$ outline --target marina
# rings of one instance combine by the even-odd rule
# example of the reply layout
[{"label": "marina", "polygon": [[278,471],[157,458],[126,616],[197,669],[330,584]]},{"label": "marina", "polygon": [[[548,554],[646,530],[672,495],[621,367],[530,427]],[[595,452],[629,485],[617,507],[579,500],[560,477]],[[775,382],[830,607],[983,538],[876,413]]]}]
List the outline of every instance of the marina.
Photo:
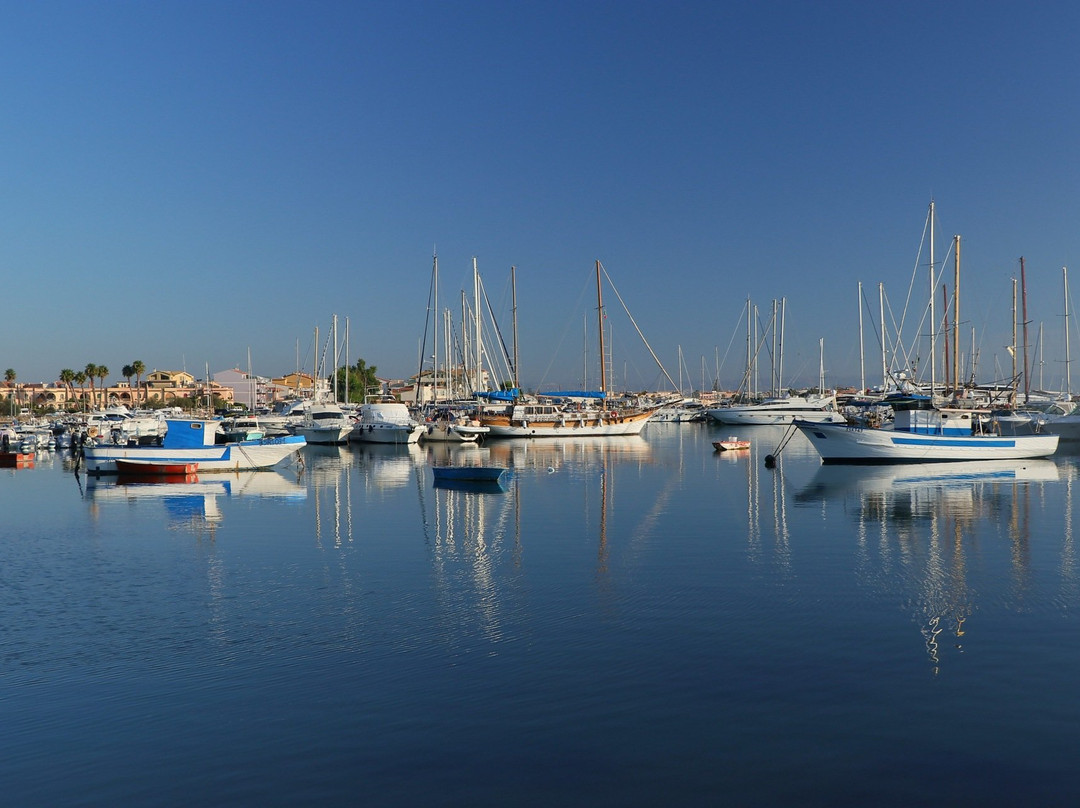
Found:
[{"label": "marina", "polygon": [[[33,468],[3,469],[5,536],[0,555],[4,576],[5,728],[0,767],[7,801],[20,805],[140,804],[329,805],[411,805],[846,805],[981,804],[1055,804],[1080,786],[1071,758],[1079,722],[1072,694],[1080,650],[1080,578],[1072,511],[1080,456],[1060,450],[1050,459],[866,466],[826,465],[803,434],[793,436],[771,470],[764,464],[787,428],[742,426],[745,450],[715,451],[730,429],[715,423],[657,423],[638,435],[451,443],[309,445],[270,471],[152,476],[77,474],[69,451],[41,451]],[[437,479],[443,466],[505,469],[498,482]]]}]

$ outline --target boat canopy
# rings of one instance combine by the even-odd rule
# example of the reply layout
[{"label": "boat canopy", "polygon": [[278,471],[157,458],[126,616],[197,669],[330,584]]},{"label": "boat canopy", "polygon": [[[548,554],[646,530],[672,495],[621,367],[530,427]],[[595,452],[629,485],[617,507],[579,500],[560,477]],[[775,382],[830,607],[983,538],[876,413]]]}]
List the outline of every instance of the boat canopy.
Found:
[{"label": "boat canopy", "polygon": [[522,395],[519,388],[513,388],[509,390],[489,391],[476,393],[478,397],[488,400],[499,401],[513,401]]}]

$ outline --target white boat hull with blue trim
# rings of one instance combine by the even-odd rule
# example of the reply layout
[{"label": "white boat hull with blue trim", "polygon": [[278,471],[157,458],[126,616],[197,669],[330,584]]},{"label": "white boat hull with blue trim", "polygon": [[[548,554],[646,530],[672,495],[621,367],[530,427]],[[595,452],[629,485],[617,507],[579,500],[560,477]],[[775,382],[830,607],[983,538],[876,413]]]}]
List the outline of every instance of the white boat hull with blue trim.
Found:
[{"label": "white boat hull with blue trim", "polygon": [[87,474],[117,474],[116,460],[120,459],[149,463],[196,463],[198,472],[228,472],[270,469],[298,452],[307,443],[302,437],[290,436],[215,445],[216,422],[197,419],[168,419],[168,429],[160,446],[116,444],[86,444],[82,450],[82,462]]},{"label": "white boat hull with blue trim", "polygon": [[1001,436],[989,434],[928,434],[888,428],[872,428],[839,424],[827,424],[796,420],[795,424],[810,441],[825,463],[891,463],[1025,459],[1049,457],[1057,450],[1058,435]]}]

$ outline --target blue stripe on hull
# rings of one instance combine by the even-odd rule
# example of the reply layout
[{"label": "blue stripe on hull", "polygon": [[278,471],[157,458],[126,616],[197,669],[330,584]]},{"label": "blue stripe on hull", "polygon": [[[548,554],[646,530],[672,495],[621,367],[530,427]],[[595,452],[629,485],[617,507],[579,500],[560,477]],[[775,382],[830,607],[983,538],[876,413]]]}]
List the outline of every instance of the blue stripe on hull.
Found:
[{"label": "blue stripe on hull", "polygon": [[910,438],[892,437],[893,444],[899,446],[912,446],[957,447],[972,448],[976,447],[997,448],[1015,448],[1016,442],[1012,440],[984,438],[962,439],[949,439],[940,437],[930,438]]}]

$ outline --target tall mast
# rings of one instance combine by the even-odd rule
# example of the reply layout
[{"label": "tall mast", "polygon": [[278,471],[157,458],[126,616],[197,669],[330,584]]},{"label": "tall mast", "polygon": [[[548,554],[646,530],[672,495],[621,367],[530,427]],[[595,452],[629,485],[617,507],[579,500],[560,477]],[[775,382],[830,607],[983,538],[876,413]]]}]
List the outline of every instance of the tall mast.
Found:
[{"label": "tall mast", "polygon": [[335,371],[333,377],[333,402],[338,404],[338,378],[337,369],[339,365],[339,351],[337,325],[337,314],[332,314],[332,333],[334,345],[333,358],[333,364]]},{"label": "tall mast", "polygon": [[516,266],[511,266],[512,300],[512,319],[513,341],[513,367],[512,384],[515,389],[520,387],[519,376],[518,340],[517,323],[516,282]]},{"label": "tall mast", "polygon": [[[440,319],[439,315],[438,274],[437,253],[433,253],[433,304],[432,319],[433,341],[433,389],[432,403],[437,402],[438,398],[439,341]],[[421,368],[421,377],[418,381],[417,390],[422,389],[422,366]]]},{"label": "tall mast", "polygon": [[1010,353],[1012,357],[1012,381],[1011,406],[1015,408],[1017,395],[1017,285],[1017,281],[1014,277],[1012,280],[1012,344],[1010,348]]},{"label": "tall mast", "polygon": [[819,338],[819,385],[818,389],[819,395],[824,395],[825,387],[825,376],[823,356],[823,348],[824,338]]},{"label": "tall mast", "polygon": [[780,330],[778,348],[778,354],[779,360],[778,385],[781,395],[783,395],[783,358],[784,332],[786,309],[786,298],[781,298],[780,305]]},{"label": "tall mast", "polygon": [[1067,275],[1067,267],[1063,267],[1064,301],[1065,341],[1066,388],[1066,393],[1071,401],[1071,380],[1069,318],[1069,297]]},{"label": "tall mast", "polygon": [[953,378],[954,390],[958,395],[960,387],[959,337],[960,305],[960,259],[961,239],[960,235],[955,235],[954,276],[953,313]]},{"label": "tall mast", "polygon": [[601,265],[599,260],[596,260],[596,274],[598,313],[599,335],[599,346],[601,367],[600,380],[600,391],[606,399],[606,393],[607,389],[606,384],[606,360],[604,338],[604,313],[602,299],[601,276]]},{"label": "tall mast", "polygon": [[932,199],[929,210],[929,262],[930,302],[929,319],[931,332],[930,337],[930,382],[931,402],[936,392],[936,334],[937,328],[934,303],[936,282],[935,271],[934,242],[934,202]]},{"label": "tall mast", "polygon": [[481,365],[482,357],[480,303],[479,278],[476,257],[473,257],[474,301],[474,324],[475,356],[475,384],[474,389],[481,392]]},{"label": "tall mast", "polygon": [[772,344],[774,348],[771,365],[770,386],[770,395],[775,396],[779,395],[780,384],[778,378],[778,371],[780,359],[779,355],[777,335],[778,329],[777,315],[778,311],[778,301],[773,298],[772,305]]},{"label": "tall mast", "polygon": [[858,304],[860,367],[860,393],[866,393],[865,374],[865,366],[862,307],[862,284],[860,280],[858,283]]},{"label": "tall mast", "polygon": [[748,296],[746,313],[747,323],[746,354],[746,390],[743,392],[748,400],[751,395],[751,373],[753,365],[752,351],[753,341],[752,333],[753,329],[753,324],[751,300]]},{"label": "tall mast", "polygon": [[884,300],[883,283],[879,282],[879,312],[881,341],[882,392],[887,389],[888,375],[887,362],[886,333],[884,317]]},{"label": "tall mast", "polygon": [[1024,402],[1028,404],[1030,388],[1030,382],[1028,358],[1028,320],[1026,308],[1026,282],[1024,258],[1021,255],[1020,259],[1022,299],[1023,351],[1024,381]]}]

